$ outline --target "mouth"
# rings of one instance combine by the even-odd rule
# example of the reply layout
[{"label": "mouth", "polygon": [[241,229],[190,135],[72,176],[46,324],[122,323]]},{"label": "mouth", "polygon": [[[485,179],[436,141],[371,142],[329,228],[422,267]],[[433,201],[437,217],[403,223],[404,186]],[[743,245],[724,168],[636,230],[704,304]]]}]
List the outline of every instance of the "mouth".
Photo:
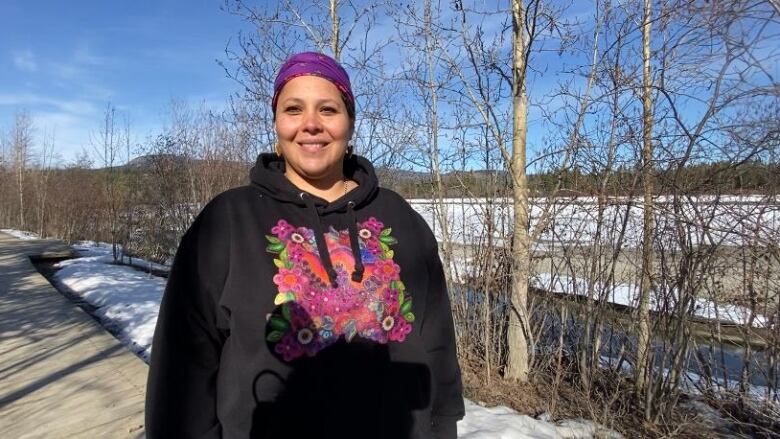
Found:
[{"label": "mouth", "polygon": [[304,151],[311,152],[317,152],[325,148],[328,144],[328,142],[314,142],[308,141],[310,142],[298,142],[298,144]]}]

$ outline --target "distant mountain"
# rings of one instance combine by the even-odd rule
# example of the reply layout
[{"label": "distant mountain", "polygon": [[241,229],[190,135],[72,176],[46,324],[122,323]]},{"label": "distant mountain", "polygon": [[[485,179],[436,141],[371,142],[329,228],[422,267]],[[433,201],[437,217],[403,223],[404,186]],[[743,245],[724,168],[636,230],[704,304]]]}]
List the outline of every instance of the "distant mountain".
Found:
[{"label": "distant mountain", "polygon": [[380,181],[390,181],[395,180],[409,182],[421,182],[429,180],[429,173],[389,168],[382,168],[384,167],[375,169],[377,176]]},{"label": "distant mountain", "polygon": [[[188,160],[182,156],[174,154],[151,154],[137,157],[131,160],[125,165],[121,167],[135,169],[142,169],[150,167],[162,161],[178,163],[184,163]],[[200,160],[194,160],[194,163],[198,163]]]}]

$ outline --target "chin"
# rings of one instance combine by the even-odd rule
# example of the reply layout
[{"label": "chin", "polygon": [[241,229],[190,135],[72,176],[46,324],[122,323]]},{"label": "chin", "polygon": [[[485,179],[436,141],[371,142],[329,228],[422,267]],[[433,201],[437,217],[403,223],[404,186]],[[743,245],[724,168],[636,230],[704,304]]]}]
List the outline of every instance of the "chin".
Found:
[{"label": "chin", "polygon": [[303,165],[293,169],[299,176],[305,179],[313,181],[317,181],[326,179],[335,175],[340,178],[340,172],[338,166],[326,166],[322,165],[316,166],[307,166]]}]

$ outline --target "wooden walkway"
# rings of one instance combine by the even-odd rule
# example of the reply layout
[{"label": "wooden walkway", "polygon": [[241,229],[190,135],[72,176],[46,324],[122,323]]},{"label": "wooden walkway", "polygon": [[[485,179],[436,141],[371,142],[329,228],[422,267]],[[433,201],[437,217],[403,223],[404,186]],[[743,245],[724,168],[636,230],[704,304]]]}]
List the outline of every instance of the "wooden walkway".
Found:
[{"label": "wooden walkway", "polygon": [[37,272],[28,257],[32,255],[61,255],[70,251],[68,247],[57,241],[43,240],[23,241],[0,232],[0,438],[144,438],[143,421],[145,386],[147,366],[94,321],[91,317],[55,290],[44,277]]}]

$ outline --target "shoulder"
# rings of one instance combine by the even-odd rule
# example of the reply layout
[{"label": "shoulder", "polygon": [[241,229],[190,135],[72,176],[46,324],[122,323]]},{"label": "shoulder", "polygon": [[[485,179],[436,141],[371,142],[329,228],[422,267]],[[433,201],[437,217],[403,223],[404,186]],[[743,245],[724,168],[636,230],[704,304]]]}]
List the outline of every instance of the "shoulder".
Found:
[{"label": "shoulder", "polygon": [[217,195],[208,202],[204,208],[204,210],[209,209],[224,208],[232,206],[239,205],[249,202],[255,199],[259,199],[263,198],[262,192],[248,185],[229,189]]},{"label": "shoulder", "polygon": [[389,206],[394,209],[398,209],[403,213],[407,213],[419,216],[418,208],[411,203],[406,199],[396,192],[390,189],[379,187],[377,199],[381,204]]},{"label": "shoulder", "polygon": [[229,189],[215,196],[202,207],[198,217],[216,218],[229,216],[230,212],[239,209],[253,202],[262,198],[262,194],[257,190],[249,186],[242,186]]},{"label": "shoulder", "polygon": [[385,207],[390,209],[400,215],[408,215],[414,218],[418,226],[428,229],[427,223],[426,223],[417,210],[410,202],[394,191],[386,188],[379,188],[377,199],[377,201]]},{"label": "shoulder", "polygon": [[260,199],[260,192],[248,186],[243,186],[229,189],[215,196],[204,205],[203,205],[195,216],[194,220],[188,231],[188,235],[196,234],[201,236],[205,234],[209,236],[216,236],[223,238],[232,229],[231,225],[238,215],[237,212],[240,212],[253,202],[253,198]]},{"label": "shoulder", "polygon": [[383,188],[379,188],[378,201],[390,209],[396,218],[403,218],[405,227],[420,243],[425,244],[425,249],[436,252],[438,251],[437,242],[426,218],[433,218],[433,214],[428,207],[428,203],[419,203],[405,199],[399,194],[389,189]]}]

